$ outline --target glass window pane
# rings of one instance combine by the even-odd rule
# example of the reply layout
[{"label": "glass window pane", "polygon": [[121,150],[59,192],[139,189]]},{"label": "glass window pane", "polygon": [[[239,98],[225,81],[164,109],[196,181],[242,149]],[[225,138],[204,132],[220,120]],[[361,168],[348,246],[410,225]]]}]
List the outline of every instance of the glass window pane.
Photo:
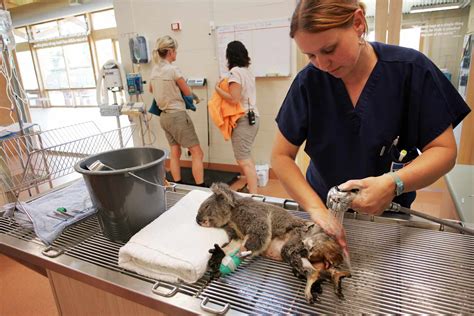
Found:
[{"label": "glass window pane", "polygon": [[50,89],[67,88],[69,87],[64,59],[63,55],[63,51],[61,47],[52,47],[48,48],[43,48],[37,50],[39,64],[40,66],[44,84],[45,88]]},{"label": "glass window pane", "polygon": [[29,90],[34,90],[38,89],[38,84],[32,58],[30,51],[26,51],[22,52],[17,52],[16,55],[18,63],[20,73],[24,89]]},{"label": "glass window pane", "polygon": [[26,93],[29,105],[33,107],[38,107],[42,106],[42,101],[40,95],[38,91],[26,91]]},{"label": "glass window pane", "polygon": [[89,47],[89,45],[86,41],[86,43],[81,43],[69,45],[66,45],[63,47],[66,60],[68,66],[70,86],[72,88],[78,88],[95,87],[95,80],[92,65]]},{"label": "glass window pane", "polygon": [[49,98],[51,106],[72,106],[74,105],[73,94],[71,91],[67,90],[62,90],[64,91],[48,91]]},{"label": "glass window pane", "polygon": [[464,40],[469,19],[469,7],[458,9],[444,10],[440,11],[431,5],[422,3],[417,8],[418,10],[423,9],[423,13],[418,13],[410,6],[403,6],[402,27],[400,35],[400,46],[407,46],[419,50],[434,62],[446,75],[450,79],[454,86],[458,86],[460,70],[460,57],[462,56]]},{"label": "glass window pane", "polygon": [[113,43],[111,39],[103,39],[105,40],[100,40],[95,42],[98,61],[98,64],[100,68],[104,65],[106,61],[111,60],[115,60]]},{"label": "glass window pane", "polygon": [[406,28],[401,30],[400,37],[400,43],[399,45],[404,47],[411,48],[417,50],[419,50],[420,41],[421,33],[421,28],[419,27],[409,27],[411,28]]},{"label": "glass window pane", "polygon": [[121,62],[121,55],[120,51],[119,42],[116,40],[114,40],[116,55],[117,53],[117,60],[120,64]]},{"label": "glass window pane", "polygon": [[13,30],[15,41],[18,45],[18,43],[23,43],[28,42],[28,38],[26,28],[24,27],[20,28],[18,28]]},{"label": "glass window pane", "polygon": [[362,2],[365,4],[366,8],[366,17],[368,29],[367,31],[366,38],[367,41],[374,41],[375,39],[375,10],[376,12],[375,4],[375,0],[366,0]]},{"label": "glass window pane", "polygon": [[87,34],[87,25],[86,21],[85,16],[81,15],[81,16],[74,17],[70,17],[63,19],[59,21],[59,28],[60,34],[64,36],[68,35],[72,35]]},{"label": "glass window pane", "polygon": [[[467,33],[469,24],[471,17],[469,6],[458,6],[462,1],[450,3],[450,1],[439,1],[434,6],[431,2],[423,1],[418,1],[417,6],[410,6],[406,4],[410,1],[404,1],[400,39],[400,45],[407,45],[404,37],[407,29],[412,30],[410,36],[414,38],[411,47],[417,49],[428,57],[445,75],[458,90],[462,95],[465,91],[465,86],[467,82],[469,71],[469,64],[465,70],[464,58],[470,60],[470,53],[466,50],[470,35]],[[461,137],[462,123],[454,129],[454,134],[456,141],[459,147]]]},{"label": "glass window pane", "polygon": [[97,30],[116,27],[116,23],[114,10],[110,10],[93,13],[91,14],[92,20],[93,30]]},{"label": "glass window pane", "polygon": [[96,94],[96,90],[94,89],[79,89],[81,90],[76,90],[74,91],[76,104],[78,106],[86,106],[97,105]]},{"label": "glass window pane", "polygon": [[32,35],[35,40],[44,40],[49,39],[56,38],[59,36],[59,32],[58,25],[56,21],[45,23],[44,23],[32,26]]}]

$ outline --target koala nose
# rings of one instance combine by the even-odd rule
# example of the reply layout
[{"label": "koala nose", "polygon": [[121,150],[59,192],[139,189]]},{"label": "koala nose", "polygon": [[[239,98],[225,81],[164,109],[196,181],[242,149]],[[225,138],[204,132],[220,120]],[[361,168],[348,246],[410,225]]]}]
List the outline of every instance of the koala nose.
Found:
[{"label": "koala nose", "polygon": [[199,224],[201,224],[201,220],[199,216],[197,216],[196,219],[197,224],[201,225]]}]

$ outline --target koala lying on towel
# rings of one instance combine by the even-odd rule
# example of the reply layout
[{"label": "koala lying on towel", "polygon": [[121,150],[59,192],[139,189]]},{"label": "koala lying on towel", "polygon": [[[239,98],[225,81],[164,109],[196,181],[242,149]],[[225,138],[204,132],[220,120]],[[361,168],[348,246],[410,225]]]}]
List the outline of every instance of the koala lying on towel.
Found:
[{"label": "koala lying on towel", "polygon": [[[322,272],[328,272],[333,282],[335,293],[342,298],[341,279],[350,276],[350,272],[337,269],[343,262],[342,250],[338,244],[321,229],[318,225],[311,221],[306,221],[292,215],[282,208],[269,204],[253,200],[252,198],[242,197],[231,190],[228,185],[221,183],[214,183],[211,188],[214,194],[204,201],[199,208],[196,219],[198,224],[205,227],[221,227],[226,230],[231,240],[239,239],[243,241],[242,249],[252,251],[252,256],[262,255],[268,258],[286,262],[290,264],[296,276],[306,277],[305,297],[310,304],[314,301],[311,289],[314,283],[319,280]],[[320,291],[319,287],[315,290]]]}]

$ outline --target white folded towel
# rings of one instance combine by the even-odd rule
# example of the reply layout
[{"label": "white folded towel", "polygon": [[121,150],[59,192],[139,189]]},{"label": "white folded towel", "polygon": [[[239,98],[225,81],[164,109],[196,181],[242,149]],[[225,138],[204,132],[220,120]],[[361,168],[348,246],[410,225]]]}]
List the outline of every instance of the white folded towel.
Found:
[{"label": "white folded towel", "polygon": [[207,268],[207,263],[211,256],[208,251],[215,243],[222,245],[228,241],[227,235],[223,229],[202,227],[197,224],[196,217],[198,209],[202,202],[211,195],[211,193],[197,190],[193,190],[187,194],[171,208],[132,237],[119,251],[119,266],[146,276],[160,280],[174,282],[181,280],[191,283],[198,281],[204,274]]}]

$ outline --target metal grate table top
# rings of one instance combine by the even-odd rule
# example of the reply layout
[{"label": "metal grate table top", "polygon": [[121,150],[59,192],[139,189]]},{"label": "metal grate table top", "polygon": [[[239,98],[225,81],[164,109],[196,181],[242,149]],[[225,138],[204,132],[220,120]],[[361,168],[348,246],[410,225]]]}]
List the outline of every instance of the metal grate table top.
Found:
[{"label": "metal grate table top", "polygon": [[[195,284],[180,283],[176,284],[162,282],[166,287],[178,286],[178,292],[194,297],[208,299],[216,305],[230,304],[230,311],[255,314],[362,313],[467,313],[474,313],[474,236],[405,226],[394,223],[373,222],[346,218],[344,222],[351,256],[352,278],[342,280],[345,299],[341,300],[333,293],[331,282],[323,282],[323,292],[314,305],[307,304],[304,297],[305,281],[294,277],[288,264],[258,257],[246,260],[233,274],[217,280],[210,280],[208,273]],[[149,283],[151,288],[156,281],[118,267],[118,252],[123,243],[113,242],[103,237],[96,217],[92,216],[66,230],[53,246],[64,251],[64,255],[96,265]],[[42,244],[32,231],[23,228],[5,218],[0,218],[0,233],[30,242]],[[167,192],[168,207],[173,206],[184,194]],[[291,210],[294,215],[309,218],[307,213]]]}]

